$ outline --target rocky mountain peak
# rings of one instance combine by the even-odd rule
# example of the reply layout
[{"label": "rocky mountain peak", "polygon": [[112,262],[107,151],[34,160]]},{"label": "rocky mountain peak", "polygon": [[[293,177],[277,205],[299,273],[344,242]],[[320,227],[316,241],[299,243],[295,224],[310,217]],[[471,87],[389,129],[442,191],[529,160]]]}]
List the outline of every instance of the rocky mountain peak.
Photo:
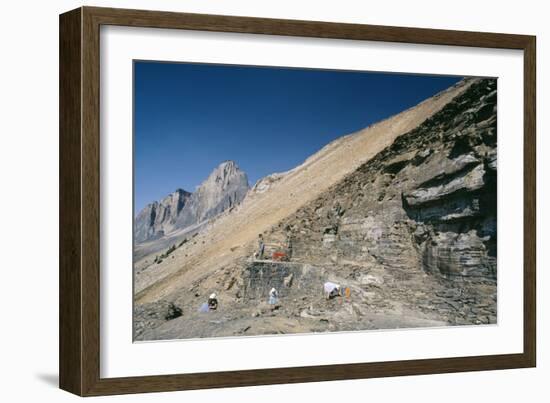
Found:
[{"label": "rocky mountain peak", "polygon": [[183,228],[209,219],[238,204],[243,200],[249,189],[248,178],[245,172],[241,170],[234,161],[229,160],[223,162],[214,169],[207,178],[197,189],[193,194],[187,209],[184,210],[178,220],[178,227]]},{"label": "rocky mountain peak", "polygon": [[182,189],[178,189],[158,201],[148,204],[145,208],[140,211],[135,220],[135,225],[134,229],[135,241],[139,243],[148,240],[160,237],[173,229],[177,218],[192,194]]},{"label": "rocky mountain peak", "polygon": [[[221,184],[222,188],[227,187],[230,183],[232,179],[238,179],[242,176],[246,177],[246,175],[238,166],[233,160],[228,160],[223,162],[213,170],[207,179],[201,186],[207,183],[214,182],[217,184]],[[248,180],[246,180],[247,184],[248,186]]]},{"label": "rocky mountain peak", "polygon": [[138,214],[135,220],[135,241],[139,243],[162,237],[164,235],[175,230],[181,229],[207,220],[240,203],[248,191],[248,179],[246,173],[242,171],[234,161],[227,160],[217,166],[201,184],[193,194],[182,189],[177,189],[162,199],[149,204]]}]

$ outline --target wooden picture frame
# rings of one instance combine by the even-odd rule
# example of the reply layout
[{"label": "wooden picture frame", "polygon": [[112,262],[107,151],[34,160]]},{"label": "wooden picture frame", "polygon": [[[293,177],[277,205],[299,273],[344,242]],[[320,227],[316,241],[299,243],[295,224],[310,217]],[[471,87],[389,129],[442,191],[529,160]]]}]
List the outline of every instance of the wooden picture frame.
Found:
[{"label": "wooden picture frame", "polygon": [[[535,76],[536,44],[534,36],[320,22],[287,20],[87,7],[82,7],[60,15],[60,322],[60,388],[81,396],[150,392],[320,381],[532,367],[536,366],[536,215],[536,153],[535,142],[536,80]],[[524,298],[523,353],[498,355],[282,368],[115,378],[100,378],[100,283],[99,270],[100,224],[99,119],[100,29],[101,25],[111,25],[310,37],[475,47],[524,50],[524,230]]]}]

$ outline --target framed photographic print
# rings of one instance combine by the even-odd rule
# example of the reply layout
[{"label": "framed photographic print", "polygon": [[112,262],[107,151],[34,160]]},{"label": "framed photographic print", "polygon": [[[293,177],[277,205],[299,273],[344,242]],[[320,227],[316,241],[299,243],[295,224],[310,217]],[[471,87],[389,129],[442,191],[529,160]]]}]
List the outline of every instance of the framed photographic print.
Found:
[{"label": "framed photographic print", "polygon": [[531,367],[536,365],[535,282],[535,40],[532,36],[84,7],[60,15],[60,387],[83,396]]}]

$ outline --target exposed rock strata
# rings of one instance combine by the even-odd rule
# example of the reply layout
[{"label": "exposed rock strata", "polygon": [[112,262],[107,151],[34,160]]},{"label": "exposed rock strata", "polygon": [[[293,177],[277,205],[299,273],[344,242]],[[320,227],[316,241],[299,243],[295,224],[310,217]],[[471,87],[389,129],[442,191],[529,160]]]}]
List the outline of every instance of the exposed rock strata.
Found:
[{"label": "exposed rock strata", "polygon": [[481,277],[490,279],[496,276],[496,80],[481,80],[416,129],[398,138],[393,144],[323,195],[280,223],[271,236],[289,230],[293,239],[293,259],[313,263],[330,261],[340,264],[350,261],[364,263],[377,263],[386,267],[421,271],[451,277]]}]

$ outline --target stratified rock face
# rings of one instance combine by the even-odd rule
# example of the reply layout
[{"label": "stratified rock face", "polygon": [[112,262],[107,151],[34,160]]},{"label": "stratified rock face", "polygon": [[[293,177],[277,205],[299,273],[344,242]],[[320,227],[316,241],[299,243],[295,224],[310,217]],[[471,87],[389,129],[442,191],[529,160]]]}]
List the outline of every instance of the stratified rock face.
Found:
[{"label": "stratified rock face", "polygon": [[305,264],[290,262],[276,262],[262,261],[249,263],[243,272],[243,297],[247,299],[262,299],[269,294],[270,289],[273,287],[277,290],[279,297],[294,297],[299,298],[317,288],[319,284],[323,284],[323,279],[326,275],[325,270]]},{"label": "stratified rock face", "polygon": [[178,216],[186,204],[192,194],[182,189],[178,189],[161,200],[149,204],[138,214],[135,220],[134,238],[137,243],[157,238],[172,230]]},{"label": "stratified rock face", "polygon": [[160,201],[149,204],[135,218],[134,238],[136,243],[157,239],[175,230],[188,227],[214,217],[240,203],[244,198],[248,190],[248,182],[247,175],[232,161],[225,161],[216,168],[193,194],[180,189],[169,195]]},{"label": "stratified rock face", "polygon": [[240,170],[236,163],[232,161],[225,161],[216,168],[191,196],[188,202],[177,219],[177,227],[183,228],[206,220],[212,218],[229,209],[239,204],[244,198],[249,189],[248,180],[246,173]]},{"label": "stratified rock face", "polygon": [[291,234],[293,260],[376,265],[402,270],[422,271],[451,278],[466,277],[496,278],[497,212],[496,194],[497,178],[496,165],[497,147],[496,118],[497,80],[485,79],[476,82],[463,94],[453,100],[446,107],[412,131],[401,136],[389,147],[320,197],[280,223],[271,236],[284,232]]}]

